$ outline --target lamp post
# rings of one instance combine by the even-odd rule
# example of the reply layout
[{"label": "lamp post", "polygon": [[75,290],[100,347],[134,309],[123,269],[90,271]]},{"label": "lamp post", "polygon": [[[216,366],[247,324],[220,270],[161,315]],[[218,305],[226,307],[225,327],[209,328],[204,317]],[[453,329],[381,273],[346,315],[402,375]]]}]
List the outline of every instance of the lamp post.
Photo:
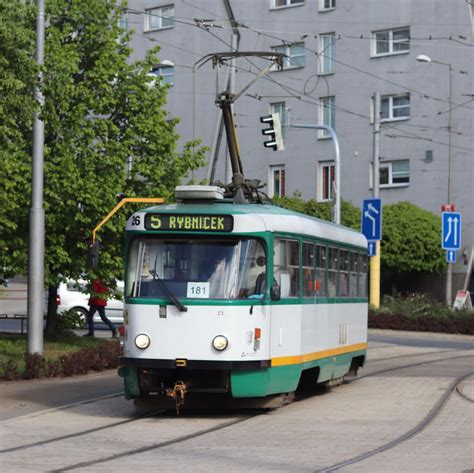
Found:
[{"label": "lamp post", "polygon": [[[449,101],[448,118],[448,177],[447,200],[448,205],[452,205],[452,130],[452,100],[453,78],[454,67],[453,64],[443,62],[435,60],[426,55],[423,54],[416,57],[416,61],[427,63],[434,63],[450,67],[449,68],[449,96],[448,103]],[[446,282],[446,303],[451,306],[452,300],[452,265],[448,263]]]}]

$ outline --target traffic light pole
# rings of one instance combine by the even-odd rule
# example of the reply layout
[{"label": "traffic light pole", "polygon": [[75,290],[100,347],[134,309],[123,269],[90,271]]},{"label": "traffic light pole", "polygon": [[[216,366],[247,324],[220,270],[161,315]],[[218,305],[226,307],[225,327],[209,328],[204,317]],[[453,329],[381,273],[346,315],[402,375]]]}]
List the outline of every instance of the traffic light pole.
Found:
[{"label": "traffic light pole", "polygon": [[319,129],[327,131],[330,135],[334,146],[335,160],[335,196],[333,212],[333,222],[337,224],[341,224],[341,203],[340,180],[340,170],[341,168],[340,151],[338,139],[334,129],[331,127],[326,125],[306,124],[296,124],[288,126],[291,128],[296,128]]}]

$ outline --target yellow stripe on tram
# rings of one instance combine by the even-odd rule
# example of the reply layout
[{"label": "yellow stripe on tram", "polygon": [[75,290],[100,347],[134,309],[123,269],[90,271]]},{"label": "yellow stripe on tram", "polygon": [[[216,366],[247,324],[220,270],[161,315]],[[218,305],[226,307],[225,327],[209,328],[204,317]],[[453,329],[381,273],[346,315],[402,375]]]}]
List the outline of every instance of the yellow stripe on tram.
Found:
[{"label": "yellow stripe on tram", "polygon": [[299,364],[329,357],[348,353],[360,350],[367,349],[368,345],[367,343],[360,343],[347,346],[330,349],[301,355],[280,357],[274,358],[271,359],[271,367],[280,366],[294,364]]}]

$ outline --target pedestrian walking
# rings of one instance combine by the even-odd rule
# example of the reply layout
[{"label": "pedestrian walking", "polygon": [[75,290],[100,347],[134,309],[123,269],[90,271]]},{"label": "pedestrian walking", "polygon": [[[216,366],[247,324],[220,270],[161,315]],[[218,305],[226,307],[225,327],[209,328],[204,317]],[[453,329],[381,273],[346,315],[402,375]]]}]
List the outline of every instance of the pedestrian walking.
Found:
[{"label": "pedestrian walking", "polygon": [[90,289],[88,320],[88,333],[83,336],[94,336],[94,315],[97,311],[101,319],[111,330],[114,338],[117,338],[117,331],[115,325],[106,317],[105,308],[107,305],[107,299],[110,289],[99,279],[94,279],[91,284]]}]

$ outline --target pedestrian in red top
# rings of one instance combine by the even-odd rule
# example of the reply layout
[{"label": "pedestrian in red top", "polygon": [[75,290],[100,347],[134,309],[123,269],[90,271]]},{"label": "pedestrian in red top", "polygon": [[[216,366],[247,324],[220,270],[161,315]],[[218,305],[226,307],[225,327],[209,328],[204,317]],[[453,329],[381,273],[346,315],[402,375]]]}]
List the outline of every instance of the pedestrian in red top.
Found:
[{"label": "pedestrian in red top", "polygon": [[90,292],[89,305],[90,307],[88,315],[88,333],[83,336],[94,336],[94,323],[93,318],[96,311],[98,311],[101,320],[111,329],[113,337],[117,338],[117,331],[115,325],[105,316],[105,308],[107,304],[107,297],[110,291],[108,287],[99,279],[94,279],[90,287],[91,288]]}]

